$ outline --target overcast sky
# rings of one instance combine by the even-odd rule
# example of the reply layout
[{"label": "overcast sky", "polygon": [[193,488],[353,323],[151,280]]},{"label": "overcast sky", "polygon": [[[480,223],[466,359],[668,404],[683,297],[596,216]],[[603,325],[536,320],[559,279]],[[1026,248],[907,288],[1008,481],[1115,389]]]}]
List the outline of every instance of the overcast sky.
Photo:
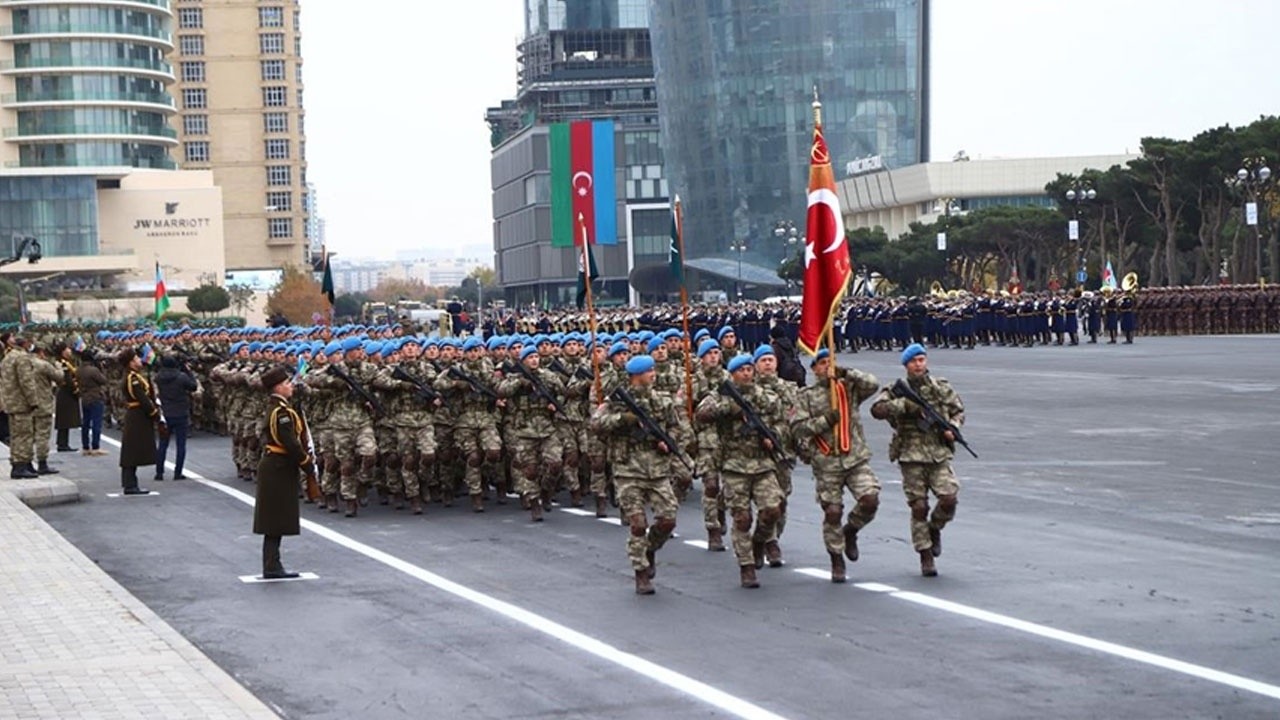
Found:
[{"label": "overcast sky", "polygon": [[[961,148],[973,158],[1075,155],[1134,152],[1144,134],[1188,138],[1208,126],[1245,124],[1264,114],[1280,114],[1280,74],[1274,71],[1270,37],[1280,26],[1280,3],[1275,0],[1222,0],[1216,3],[1172,3],[1161,0],[933,0],[932,159],[947,160]],[[309,180],[316,185],[330,249],[345,256],[392,257],[397,249],[438,248],[441,255],[492,258],[488,130],[483,118],[485,109],[515,94],[515,45],[522,33],[522,0],[395,3],[395,13],[352,13],[352,4],[329,0],[303,3],[303,22]]]}]

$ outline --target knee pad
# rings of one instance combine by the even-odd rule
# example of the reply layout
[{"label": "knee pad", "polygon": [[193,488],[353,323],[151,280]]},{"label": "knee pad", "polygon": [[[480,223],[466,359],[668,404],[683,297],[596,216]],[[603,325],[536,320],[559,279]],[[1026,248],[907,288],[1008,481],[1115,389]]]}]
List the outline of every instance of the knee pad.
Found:
[{"label": "knee pad", "polygon": [[875,515],[878,509],[879,501],[878,493],[871,493],[858,499],[857,504],[858,510],[863,516],[871,517]]},{"label": "knee pad", "polygon": [[770,524],[778,521],[781,516],[781,509],[778,507],[771,507],[760,510],[759,514],[761,523],[764,524]]},{"label": "knee pad", "polygon": [[484,457],[479,451],[468,453],[466,460],[466,464],[471,467],[476,468],[480,467],[483,463]]},{"label": "knee pad", "polygon": [[843,513],[843,506],[840,504],[828,504],[823,507],[824,517],[824,523],[828,525],[837,526],[841,524]]},{"label": "knee pad", "polygon": [[937,500],[937,511],[944,513],[954,513],[958,500],[955,494],[939,496]]},{"label": "knee pad", "polygon": [[552,477],[558,477],[561,473],[563,469],[563,465],[560,463],[552,463],[546,466],[546,475]]},{"label": "knee pad", "polygon": [[629,524],[631,535],[638,537],[643,537],[647,530],[647,524],[644,515],[639,513],[629,517]]},{"label": "knee pad", "polygon": [[417,456],[417,465],[423,467],[428,466],[436,462],[437,456],[432,453],[422,453]]},{"label": "knee pad", "polygon": [[912,501],[909,505],[913,519],[919,521],[926,521],[928,516],[929,506],[927,500],[922,499]]},{"label": "knee pad", "polygon": [[339,463],[339,472],[342,477],[350,477],[355,474],[356,466],[353,460],[347,460]]},{"label": "knee pad", "polygon": [[703,480],[704,487],[703,491],[703,495],[708,498],[713,498],[719,495],[719,487],[718,478],[710,477],[705,477]]},{"label": "knee pad", "polygon": [[733,517],[734,529],[740,532],[746,532],[751,529],[752,521],[752,516],[749,510],[734,511]]},{"label": "knee pad", "polygon": [[572,451],[566,452],[563,459],[563,465],[571,469],[576,469],[580,462],[580,458],[579,454],[576,450]]},{"label": "knee pad", "polygon": [[418,454],[410,453],[403,457],[403,459],[401,467],[406,471],[411,473],[416,472],[419,462]]},{"label": "knee pad", "polygon": [[664,535],[670,535],[674,530],[676,526],[676,518],[656,518],[654,526],[656,531]]},{"label": "knee pad", "polygon": [[590,466],[592,473],[604,473],[607,465],[603,459],[592,459]]},{"label": "knee pad", "polygon": [[362,456],[360,459],[360,467],[363,472],[372,472],[377,466],[377,456]]},{"label": "knee pad", "polygon": [[340,474],[340,464],[337,458],[330,456],[324,458],[324,470],[326,474]]},{"label": "knee pad", "polygon": [[484,461],[490,463],[497,463],[501,458],[502,454],[500,449],[490,449],[484,451]]},{"label": "knee pad", "polygon": [[255,436],[246,436],[244,439],[244,446],[251,451],[257,451],[260,447],[258,438]]},{"label": "knee pad", "polygon": [[384,465],[387,469],[398,470],[402,465],[403,461],[401,457],[398,453],[388,453],[383,458]]}]

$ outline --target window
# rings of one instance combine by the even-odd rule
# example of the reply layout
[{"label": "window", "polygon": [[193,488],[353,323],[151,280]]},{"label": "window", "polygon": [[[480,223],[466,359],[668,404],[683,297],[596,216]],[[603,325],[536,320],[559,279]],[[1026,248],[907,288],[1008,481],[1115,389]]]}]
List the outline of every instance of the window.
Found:
[{"label": "window", "polygon": [[294,42],[294,52],[295,56],[301,56],[302,54],[301,35],[295,35]]},{"label": "window", "polygon": [[261,79],[264,81],[285,81],[285,60],[266,60],[261,62]]},{"label": "window", "polygon": [[205,64],[202,60],[201,61],[185,62],[181,63],[181,78],[183,82],[202,82],[206,81]]},{"label": "window", "polygon": [[287,186],[291,184],[291,166],[283,165],[285,166],[267,166],[268,186]]},{"label": "window", "polygon": [[265,33],[260,35],[260,54],[282,54],[284,51],[284,35],[280,33]]},{"label": "window", "polygon": [[289,139],[269,139],[265,141],[265,151],[266,159],[272,160],[289,159]]},{"label": "window", "polygon": [[287,113],[270,112],[264,114],[264,130],[268,133],[279,133],[288,132],[288,117]]},{"label": "window", "polygon": [[208,134],[208,116],[203,114],[198,114],[194,115],[187,115],[183,117],[183,129],[185,134],[190,135],[204,135]]},{"label": "window", "polygon": [[303,79],[303,70],[300,62],[295,65],[295,81],[298,83],[302,83]]},{"label": "window", "polygon": [[182,90],[183,104],[184,109],[202,109],[207,107],[207,91],[202,88],[192,89],[194,88],[187,88]]},{"label": "window", "polygon": [[273,191],[266,193],[266,206],[269,211],[280,212],[292,212],[292,192]]},{"label": "window", "polygon": [[296,94],[297,107],[301,108],[304,105],[303,100],[303,89],[297,89]]},{"label": "window", "polygon": [[181,35],[179,39],[180,54],[185,55],[204,55],[204,37],[199,35]]},{"label": "window", "polygon": [[203,27],[203,22],[202,9],[198,8],[180,8],[178,12],[179,22],[179,27],[185,29],[198,29]]},{"label": "window", "polygon": [[281,7],[261,7],[258,11],[260,27],[283,27],[284,21],[284,9]]},{"label": "window", "polygon": [[209,141],[194,141],[185,143],[185,161],[199,163],[209,162]]},{"label": "window", "polygon": [[264,106],[269,107],[283,107],[287,105],[287,88],[280,86],[273,86],[262,88],[263,102]]},{"label": "window", "polygon": [[300,13],[298,10],[294,10],[293,15],[293,25],[295,32],[301,31],[300,22]]},{"label": "window", "polygon": [[268,218],[269,239],[293,238],[293,227],[292,218]]}]

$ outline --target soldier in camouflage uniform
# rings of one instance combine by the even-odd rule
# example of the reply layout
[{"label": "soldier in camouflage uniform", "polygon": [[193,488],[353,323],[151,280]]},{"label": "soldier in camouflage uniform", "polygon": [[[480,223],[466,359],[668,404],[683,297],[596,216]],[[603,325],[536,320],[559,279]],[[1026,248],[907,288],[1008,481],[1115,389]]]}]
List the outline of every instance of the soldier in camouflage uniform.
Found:
[{"label": "soldier in camouflage uniform", "polygon": [[[676,526],[677,504],[668,474],[669,462],[665,456],[680,449],[665,447],[643,430],[636,415],[621,401],[612,398],[598,406],[590,421],[593,434],[607,439],[620,506],[629,528],[627,551],[635,577],[636,594],[654,594],[652,580],[656,575],[656,553],[672,535]],[[629,360],[625,368],[628,374],[628,390],[640,408],[666,431],[677,444],[687,442],[688,427],[674,401],[652,390],[655,376],[653,359],[644,355]],[[649,525],[646,510],[652,511],[653,525]]]},{"label": "soldier in camouflage uniform", "polygon": [[[597,433],[588,433],[587,452],[589,463],[589,492],[595,497],[597,518],[607,517],[607,512],[609,485],[607,445]],[[604,391],[612,372],[611,367],[607,360],[608,349],[600,339],[587,348],[587,356],[584,360],[585,369],[593,374],[588,391],[588,406],[593,407],[605,402],[608,396]]]},{"label": "soldier in camouflage uniform", "polygon": [[[822,537],[831,561],[831,579],[834,584],[846,581],[845,556],[852,562],[858,559],[857,533],[874,519],[878,509],[880,484],[869,464],[871,452],[866,442],[858,411],[859,405],[877,392],[878,384],[875,376],[856,370],[836,367],[827,350],[823,348],[811,363],[816,381],[800,393],[797,414],[793,425],[803,456],[812,464],[818,502],[823,510]],[[845,488],[852,494],[856,504],[841,527]]]},{"label": "soldier in camouflage uniform", "polygon": [[726,367],[733,358],[743,353],[739,343],[737,335],[734,329],[731,325],[725,325],[718,331],[716,339],[719,344],[721,359],[721,364]]},{"label": "soldier in camouflage uniform", "polygon": [[359,338],[349,337],[341,341],[342,359],[328,364],[324,374],[310,374],[308,385],[334,393],[332,411],[329,417],[331,446],[325,449],[326,459],[326,475],[338,478],[340,496],[346,507],[345,517],[357,517],[361,485],[369,482],[377,461],[377,446],[373,423],[374,409],[338,374],[342,372],[367,391],[376,371],[373,366],[364,360],[363,346]]},{"label": "soldier in camouflage uniform", "polygon": [[[702,507],[705,528],[708,535],[708,550],[716,553],[726,550],[723,539],[726,507],[721,484],[722,455],[718,435],[713,425],[700,422],[695,416],[694,423],[697,443],[696,468],[703,484]],[[695,408],[708,397],[718,392],[718,388],[729,376],[720,363],[721,356],[718,342],[707,338],[699,344],[697,354],[698,364],[693,383]]]},{"label": "soldier in camouflage uniform", "polygon": [[[664,394],[675,403],[680,411],[688,414],[684,367],[669,360],[666,338],[658,336],[651,339],[646,347],[655,364],[656,378],[654,386],[655,391]],[[693,477],[684,464],[673,456],[670,460],[670,472],[672,479],[674,492],[678,502],[683,503],[692,487]]]},{"label": "soldier in camouflage uniform", "polygon": [[523,348],[515,362],[521,363],[533,380],[517,369],[511,369],[497,385],[498,396],[506,400],[510,429],[512,468],[515,475],[516,491],[527,504],[534,522],[542,521],[544,507],[549,509],[551,496],[561,479],[563,452],[557,425],[559,414],[552,400],[559,402],[563,392],[563,383],[555,373],[540,367],[541,357],[535,344]]},{"label": "soldier in camouflage uniform", "polygon": [[[764,564],[764,544],[772,535],[779,518],[784,497],[777,479],[777,463],[772,453],[778,449],[745,423],[743,409],[731,398],[719,392],[709,392],[698,405],[696,415],[698,421],[715,427],[723,457],[721,472],[725,501],[733,519],[732,542],[739,566],[741,587],[759,588],[756,569]],[[775,432],[785,423],[784,410],[775,397],[754,383],[754,366],[749,355],[739,355],[730,362],[728,369],[731,381],[762,422]],[[752,509],[754,503],[757,512],[754,533]]]},{"label": "soldier in camouflage uniform", "polygon": [[[441,503],[446,507],[450,507],[463,474],[461,455],[457,447],[454,430],[458,409],[456,404],[451,402],[447,393],[442,393],[442,404],[433,414],[433,429],[437,452],[437,461],[428,480],[428,498]],[[434,369],[435,387],[439,393],[439,384],[448,368],[457,361],[457,352],[452,339],[428,340],[424,348],[423,357],[427,365]]]},{"label": "soldier in camouflage uniform", "polygon": [[590,446],[586,423],[589,412],[589,396],[593,379],[588,365],[582,354],[583,346],[581,337],[574,333],[569,333],[563,339],[561,353],[557,367],[562,367],[565,374],[561,377],[564,387],[565,399],[564,403],[565,419],[560,425],[561,443],[564,454],[563,481],[570,493],[573,507],[581,507],[583,494],[590,491],[589,475],[584,479],[584,470],[589,471]]},{"label": "soldier in camouflage uniform", "polygon": [[488,359],[483,356],[483,341],[472,336],[462,345],[463,357],[461,361],[450,366],[437,376],[435,388],[444,396],[446,405],[458,408],[454,423],[454,440],[465,463],[464,477],[474,512],[484,512],[482,470],[484,463],[496,463],[501,458],[502,444],[497,428],[497,414],[491,397],[474,389],[468,379],[491,393],[494,370]]},{"label": "soldier in camouflage uniform", "polygon": [[[765,543],[765,556],[770,567],[783,567],[783,560],[779,540],[786,526],[788,499],[793,490],[792,475],[797,448],[791,422],[787,422],[776,429],[784,445],[783,451],[789,460],[776,462],[778,482],[783,494],[780,516],[771,537]],[[794,413],[798,405],[799,388],[792,382],[784,380],[777,375],[778,360],[771,345],[761,343],[751,355],[756,370],[755,381],[758,386],[773,396],[773,400],[789,414]]]},{"label": "soldier in camouflage uniform", "polygon": [[341,357],[340,343],[333,342],[314,353],[308,371],[295,386],[298,402],[304,407],[308,426],[316,452],[316,464],[321,487],[321,497],[318,502],[318,509],[335,513],[339,511],[338,492],[338,473],[325,470],[328,458],[333,450],[331,417],[336,395],[334,390],[315,387],[315,379],[325,375],[330,356],[337,360]]},{"label": "soldier in camouflage uniform", "polygon": [[[911,513],[911,530],[913,546],[919,554],[922,574],[927,577],[937,576],[934,559],[941,554],[941,531],[955,516],[959,486],[951,465],[954,454],[954,434],[949,431],[941,432],[927,424],[919,407],[905,398],[895,398],[887,388],[877,398],[871,409],[872,417],[889,422],[895,432],[889,448],[889,460],[898,462],[902,474],[903,488]],[[957,427],[963,426],[964,408],[959,396],[946,380],[929,374],[925,349],[916,343],[902,352],[901,361],[906,368],[908,384],[942,417]],[[930,517],[928,496],[931,491],[937,497],[937,505]]]},{"label": "soldier in camouflage uniform", "polygon": [[425,397],[412,380],[398,379],[397,375],[404,374],[430,388],[435,379],[433,370],[419,359],[419,342],[415,337],[404,341],[391,341],[390,354],[385,344],[382,353],[389,356],[387,364],[381,366],[372,386],[381,393],[386,412],[387,444],[379,446],[384,448],[383,458],[386,468],[386,482],[394,500],[396,509],[403,509],[406,498],[413,515],[423,514],[420,477],[434,463],[436,450],[432,414],[437,399]]},{"label": "soldier in camouflage uniform", "polygon": [[241,366],[249,362],[249,343],[239,342],[231,347],[232,357],[210,370],[210,380],[217,388],[216,394],[222,405],[220,412],[225,419],[226,427],[232,443],[232,459],[237,471],[237,478],[248,481],[252,476],[246,442],[247,435],[244,430],[243,409],[245,394],[237,385],[235,379],[240,371]]}]

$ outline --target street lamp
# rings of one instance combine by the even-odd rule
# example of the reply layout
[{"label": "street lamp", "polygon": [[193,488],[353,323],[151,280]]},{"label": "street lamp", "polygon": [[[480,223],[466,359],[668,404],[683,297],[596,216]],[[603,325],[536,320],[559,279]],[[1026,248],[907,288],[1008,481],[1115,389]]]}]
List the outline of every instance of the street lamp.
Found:
[{"label": "street lamp", "polygon": [[942,214],[941,230],[937,234],[937,250],[944,253],[944,274],[943,281],[948,279],[950,263],[946,232],[949,227],[949,218],[954,215],[959,216],[962,211],[962,206],[956,198],[944,197],[938,199],[935,203],[934,210]]},{"label": "street lamp", "polygon": [[742,271],[743,255],[747,249],[747,244],[745,239],[738,239],[731,242],[729,246],[729,250],[738,253],[737,279],[735,290],[738,301],[742,301]]},{"label": "street lamp", "polygon": [[1270,168],[1266,164],[1266,158],[1260,157],[1246,157],[1236,175],[1236,186],[1243,191],[1246,201],[1244,212],[1246,224],[1255,227],[1255,277],[1260,283],[1263,277],[1262,270],[1262,243],[1260,218],[1262,207],[1261,201],[1264,196],[1262,189],[1270,182],[1272,175]]},{"label": "street lamp", "polygon": [[[1076,242],[1076,247],[1079,260],[1079,269],[1077,275],[1077,284],[1079,288],[1083,289],[1084,280],[1087,276],[1087,267],[1082,237],[1079,224],[1081,204],[1097,200],[1097,191],[1088,182],[1081,182],[1074,185],[1065,192],[1065,200],[1073,206],[1073,217],[1068,224],[1068,239]],[[1101,250],[1105,254],[1105,247]]]},{"label": "street lamp", "polygon": [[773,232],[775,237],[788,245],[795,246],[800,240],[799,232],[794,222],[789,220],[779,220],[775,222]]}]

